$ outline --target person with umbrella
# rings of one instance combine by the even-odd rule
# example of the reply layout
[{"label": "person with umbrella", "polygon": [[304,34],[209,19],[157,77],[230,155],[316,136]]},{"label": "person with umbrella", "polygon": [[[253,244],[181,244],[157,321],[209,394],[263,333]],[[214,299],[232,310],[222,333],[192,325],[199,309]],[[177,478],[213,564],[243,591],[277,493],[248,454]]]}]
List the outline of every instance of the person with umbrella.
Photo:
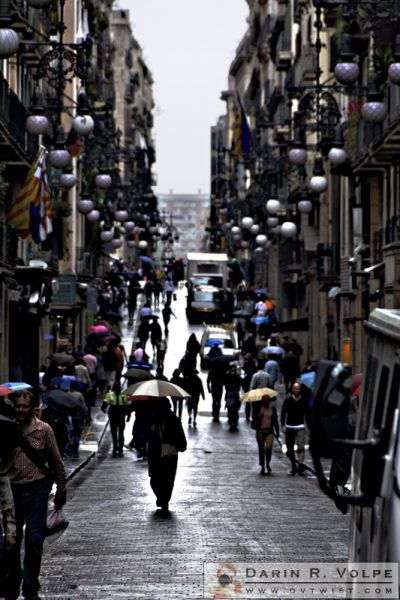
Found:
[{"label": "person with umbrella", "polygon": [[113,450],[112,455],[114,458],[118,456],[123,457],[125,419],[128,413],[128,399],[126,394],[121,392],[121,386],[119,382],[115,382],[112,389],[110,388],[106,394],[101,409],[104,413],[108,413],[113,444]]},{"label": "person with umbrella", "polygon": [[180,421],[178,417],[171,412],[169,399],[161,397],[157,400],[156,407],[156,412],[150,423],[148,433],[148,460],[150,483],[152,489],[156,497],[156,504],[166,516],[169,512],[169,504],[173,489],[176,473],[178,461],[178,453],[186,451],[187,445],[186,438]]},{"label": "person with umbrella", "polygon": [[[261,400],[253,414],[253,419],[250,427],[256,430],[256,437],[259,453],[260,475],[271,475],[272,470],[270,465],[272,454],[272,449],[274,434],[279,439],[279,426],[276,408],[270,405],[272,394],[263,394]],[[265,466],[267,470],[265,473]]]}]

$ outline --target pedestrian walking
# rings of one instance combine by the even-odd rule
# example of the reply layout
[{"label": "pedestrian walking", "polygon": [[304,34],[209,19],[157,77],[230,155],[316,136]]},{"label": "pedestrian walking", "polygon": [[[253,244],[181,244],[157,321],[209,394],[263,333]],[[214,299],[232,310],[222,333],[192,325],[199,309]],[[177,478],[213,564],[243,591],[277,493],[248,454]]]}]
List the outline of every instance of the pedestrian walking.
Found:
[{"label": "pedestrian walking", "polygon": [[231,365],[228,373],[226,374],[224,382],[225,390],[225,402],[228,414],[229,431],[232,432],[237,431],[238,427],[240,405],[240,391],[242,387],[242,378],[237,372],[236,365]]},{"label": "pedestrian walking", "polygon": [[195,369],[184,374],[182,385],[183,389],[187,392],[189,396],[187,400],[188,416],[188,424],[192,425],[192,414],[193,416],[193,427],[197,427],[197,422],[198,406],[200,398],[201,397],[205,399],[204,389],[202,381],[198,375],[199,372]]},{"label": "pedestrian walking", "polygon": [[[16,524],[14,502],[11,487],[7,473],[7,470],[3,458],[0,458],[0,598],[5,598],[9,567],[9,560],[10,554],[14,551],[16,544]],[[3,452],[1,450],[0,455],[3,456]]]},{"label": "pedestrian walking", "polygon": [[169,329],[168,326],[170,321],[171,315],[175,318],[176,318],[176,316],[174,312],[173,312],[171,308],[171,304],[168,302],[166,302],[163,309],[161,310],[162,314],[164,326],[165,337],[168,337],[169,333]]},{"label": "pedestrian walking", "polygon": [[65,454],[73,457],[74,458],[79,458],[79,447],[85,421],[88,416],[88,408],[83,394],[79,390],[79,384],[75,381],[71,381],[70,388],[70,393],[72,394],[79,405],[75,408],[73,413],[71,416],[72,428]]},{"label": "pedestrian walking", "polygon": [[269,387],[273,389],[276,383],[281,377],[280,367],[278,362],[273,354],[267,355],[267,360],[264,365],[264,369],[269,377]]},{"label": "pedestrian walking", "polygon": [[223,378],[221,375],[221,370],[211,367],[208,374],[207,379],[207,388],[212,397],[212,416],[214,422],[219,422],[220,415],[221,403],[223,391]]},{"label": "pedestrian walking", "polygon": [[[24,600],[40,600],[38,595],[40,587],[39,579],[46,526],[48,497],[51,486],[49,476],[53,476],[57,487],[54,499],[54,507],[58,510],[66,503],[66,475],[64,465],[51,427],[34,416],[35,404],[34,395],[25,391],[16,393],[15,400],[16,421],[22,435],[20,444],[24,439],[23,445],[12,450],[7,465],[15,507],[17,538],[15,547],[10,556],[9,565],[10,577],[7,600],[16,600],[19,596],[21,581]],[[20,553],[23,536],[25,536],[25,550],[23,564],[21,569]],[[44,466],[47,462],[49,467]]]},{"label": "pedestrian walking", "polygon": [[161,327],[158,320],[158,316],[154,315],[153,316],[153,320],[150,326],[150,340],[152,345],[153,351],[153,358],[156,358],[157,344],[161,339],[162,341],[162,332]]},{"label": "pedestrian walking", "polygon": [[[172,397],[173,407],[173,413],[178,416],[180,422],[182,418],[183,407],[183,403],[184,399],[180,397]],[[185,379],[181,376],[181,372],[179,368],[178,368],[173,371],[173,373],[170,382],[181,387],[182,387],[184,380]]]},{"label": "pedestrian walking", "polygon": [[273,441],[274,433],[279,439],[279,426],[276,408],[270,404],[271,396],[264,394],[259,402],[255,403],[252,423],[251,427],[256,430],[256,437],[259,453],[259,463],[261,468],[260,475],[271,475],[272,470],[270,465],[271,461]]},{"label": "pedestrian walking", "polygon": [[287,353],[282,356],[280,368],[284,381],[286,394],[288,394],[292,388],[293,382],[294,384],[301,374],[300,365],[300,360],[299,355],[295,353],[291,347],[290,347]]},{"label": "pedestrian walking", "polygon": [[201,347],[201,345],[198,340],[195,333],[192,333],[188,339],[186,346],[186,350],[192,359],[194,366],[195,369],[197,365],[197,357],[200,351]]},{"label": "pedestrian walking", "polygon": [[176,473],[178,461],[178,452],[185,452],[187,445],[186,439],[180,420],[171,412],[169,400],[165,398],[160,398],[157,402],[157,411],[150,423],[148,435],[148,459],[150,482],[151,487],[156,497],[156,505],[162,510],[163,514],[167,515],[169,511],[169,504],[173,489]]},{"label": "pedestrian walking", "polygon": [[[282,430],[286,438],[287,455],[291,461],[292,467],[290,474],[294,476],[297,472],[300,476],[305,474],[304,462],[305,450],[305,440],[306,426],[309,416],[309,408],[306,400],[301,394],[301,384],[297,382],[292,385],[291,393],[286,398],[283,403],[281,413],[281,422]],[[297,449],[298,465],[296,461],[294,448],[296,444]]]},{"label": "pedestrian walking", "polygon": [[140,346],[145,350],[148,339],[150,332],[150,326],[149,319],[147,318],[142,317],[140,321],[137,334],[138,334]]},{"label": "pedestrian walking", "polygon": [[125,420],[128,414],[128,400],[127,395],[121,392],[121,387],[119,382],[115,382],[112,389],[110,388],[106,394],[101,409],[104,413],[108,413],[113,445],[113,450],[112,455],[114,458],[118,456],[123,457],[124,438]]},{"label": "pedestrian walking", "polygon": [[162,369],[164,368],[164,362],[167,350],[167,343],[165,339],[158,339],[156,342],[156,358],[157,366]]},{"label": "pedestrian walking", "polygon": [[167,277],[164,284],[164,290],[166,301],[166,302],[171,303],[174,291],[174,285],[170,277]]},{"label": "pedestrian walking", "polygon": [[116,344],[110,343],[105,351],[102,355],[102,362],[105,370],[106,384],[107,388],[111,389],[117,380],[117,372],[119,365],[119,359],[115,351]]}]

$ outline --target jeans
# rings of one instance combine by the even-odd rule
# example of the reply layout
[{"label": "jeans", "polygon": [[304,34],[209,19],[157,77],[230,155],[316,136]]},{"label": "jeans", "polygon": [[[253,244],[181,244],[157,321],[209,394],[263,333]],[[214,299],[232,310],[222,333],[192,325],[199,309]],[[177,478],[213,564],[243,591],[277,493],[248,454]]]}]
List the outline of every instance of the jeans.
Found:
[{"label": "jeans", "polygon": [[[49,483],[45,478],[28,484],[18,485],[12,485],[16,516],[17,532],[17,542],[15,550],[10,554],[9,565],[10,579],[8,583],[8,598],[18,598],[20,585],[23,579],[23,593],[26,598],[36,595],[40,588],[39,579],[47,516],[47,509],[49,490]],[[20,550],[22,541],[24,523],[25,525],[25,549],[23,565],[21,569]]]},{"label": "jeans", "polygon": [[218,386],[220,385],[213,384],[211,388],[212,402],[212,413],[213,417],[215,420],[219,420],[223,390],[223,386]]}]

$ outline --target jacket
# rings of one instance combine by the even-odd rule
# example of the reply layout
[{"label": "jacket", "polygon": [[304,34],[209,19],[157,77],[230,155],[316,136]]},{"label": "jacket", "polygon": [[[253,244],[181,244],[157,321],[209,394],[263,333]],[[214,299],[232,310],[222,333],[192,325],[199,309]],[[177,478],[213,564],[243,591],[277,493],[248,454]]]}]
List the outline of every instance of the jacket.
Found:
[{"label": "jacket", "polygon": [[114,391],[110,391],[105,394],[105,398],[103,404],[107,404],[110,406],[128,406],[129,403],[128,398],[126,394],[120,393],[118,397]]}]

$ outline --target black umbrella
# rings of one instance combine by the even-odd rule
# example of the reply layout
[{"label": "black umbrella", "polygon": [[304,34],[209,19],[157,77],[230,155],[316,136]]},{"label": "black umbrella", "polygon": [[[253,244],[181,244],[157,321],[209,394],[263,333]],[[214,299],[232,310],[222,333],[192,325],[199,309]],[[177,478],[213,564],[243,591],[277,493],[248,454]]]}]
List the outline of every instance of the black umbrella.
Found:
[{"label": "black umbrella", "polygon": [[123,317],[117,312],[110,312],[104,315],[104,319],[108,321],[122,321],[123,319]]},{"label": "black umbrella", "polygon": [[61,365],[67,365],[74,364],[75,362],[75,357],[70,354],[68,354],[64,352],[60,353],[54,353],[50,355],[50,359],[55,362],[56,362]]},{"label": "black umbrella", "polygon": [[71,415],[76,413],[77,409],[82,409],[82,405],[80,401],[72,393],[57,389],[49,392],[43,397],[43,403],[51,409]]}]

